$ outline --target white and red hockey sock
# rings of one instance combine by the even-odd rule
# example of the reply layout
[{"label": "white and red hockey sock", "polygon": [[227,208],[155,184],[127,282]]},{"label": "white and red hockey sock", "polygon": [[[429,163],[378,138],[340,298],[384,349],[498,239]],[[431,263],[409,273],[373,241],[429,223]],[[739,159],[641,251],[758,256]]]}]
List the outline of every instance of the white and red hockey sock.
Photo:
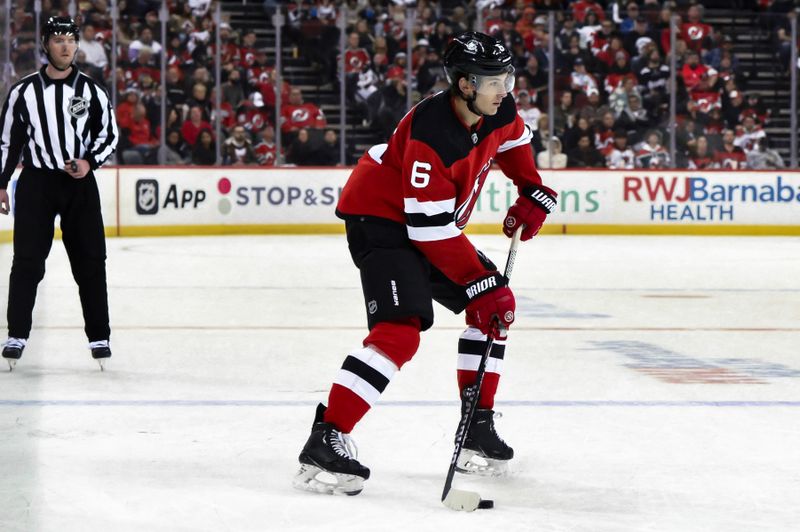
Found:
[{"label": "white and red hockey sock", "polygon": [[332,385],[324,418],[325,422],[331,423],[344,433],[349,433],[375,403],[394,375],[402,366],[413,357],[419,345],[420,320],[415,317],[400,321],[378,323],[370,332],[363,342],[364,347],[352,352],[347,356]]},{"label": "white and red hockey sock", "polygon": [[[487,347],[487,337],[478,329],[470,326],[462,334],[459,340],[458,351],[457,377],[460,393],[467,386],[474,384],[477,376],[477,370],[482,356],[485,352]],[[487,361],[478,403],[478,409],[492,409],[494,405],[494,399],[498,386],[501,373],[506,341],[506,336],[494,340],[491,352]]]}]

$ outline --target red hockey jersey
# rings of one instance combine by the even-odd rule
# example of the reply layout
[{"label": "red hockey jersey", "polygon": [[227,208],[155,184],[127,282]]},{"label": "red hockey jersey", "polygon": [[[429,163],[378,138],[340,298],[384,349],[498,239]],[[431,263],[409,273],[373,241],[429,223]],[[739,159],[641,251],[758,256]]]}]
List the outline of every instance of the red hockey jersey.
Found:
[{"label": "red hockey jersey", "polygon": [[507,95],[495,115],[484,117],[470,129],[456,114],[449,92],[441,92],[419,103],[400,122],[387,144],[373,146],[360,160],[344,188],[336,210],[339,217],[373,216],[405,224],[411,241],[434,265],[453,281],[465,284],[485,274],[486,270],[478,259],[474,248],[462,231],[467,223],[493,161],[497,161],[502,171],[514,181],[518,188],[541,183],[541,178],[535,168],[531,146],[531,132],[517,113],[513,95]]}]

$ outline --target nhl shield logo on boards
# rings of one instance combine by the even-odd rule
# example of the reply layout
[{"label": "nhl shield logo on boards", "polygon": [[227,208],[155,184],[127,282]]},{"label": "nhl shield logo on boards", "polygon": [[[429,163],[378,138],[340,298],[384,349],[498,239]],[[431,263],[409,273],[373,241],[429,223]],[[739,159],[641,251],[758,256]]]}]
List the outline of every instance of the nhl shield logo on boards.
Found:
[{"label": "nhl shield logo on boards", "polygon": [[84,116],[88,113],[89,105],[89,101],[85,98],[77,96],[74,96],[69,99],[68,111],[71,116],[75,118],[80,118]]},{"label": "nhl shield logo on boards", "polygon": [[141,179],[136,182],[136,210],[139,215],[155,215],[158,211],[158,195],[159,197],[158,181],[151,179]]}]

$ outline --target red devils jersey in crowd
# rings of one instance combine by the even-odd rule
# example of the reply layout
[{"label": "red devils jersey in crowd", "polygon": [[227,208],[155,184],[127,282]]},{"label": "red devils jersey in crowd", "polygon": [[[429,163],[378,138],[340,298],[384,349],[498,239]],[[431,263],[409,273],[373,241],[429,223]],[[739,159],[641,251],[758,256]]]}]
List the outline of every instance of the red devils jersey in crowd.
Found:
[{"label": "red devils jersey in crowd", "polygon": [[710,36],[712,32],[711,26],[701,23],[692,23],[688,22],[682,24],[680,30],[678,37],[686,43],[688,48],[699,52],[704,47],[704,43]]},{"label": "red devils jersey in crowd", "polygon": [[707,114],[714,108],[721,108],[721,97],[718,91],[709,90],[705,91],[699,90],[694,90],[690,92],[690,98],[697,103],[698,111]]},{"label": "red devils jersey in crowd", "polygon": [[737,147],[734,147],[732,151],[728,151],[725,149],[714,151],[714,162],[720,167],[718,168],[735,170],[747,168],[747,159],[744,151]]},{"label": "red devils jersey in crowd", "polygon": [[286,132],[302,128],[324,128],[327,124],[324,114],[314,103],[305,103],[300,105],[285,105],[282,110],[281,115],[282,122],[281,127],[282,131]]},{"label": "red devils jersey in crowd", "polygon": [[[360,73],[365,65],[369,64],[371,59],[369,53],[363,48],[359,48],[355,49],[347,49],[345,52],[345,73]],[[340,60],[341,55],[337,56],[337,65]]]},{"label": "red devils jersey in crowd", "polygon": [[[220,51],[221,55],[221,65],[229,62],[240,63],[240,49],[234,42],[230,41],[225,43],[222,43]],[[213,63],[213,60],[216,56],[216,45],[212,43],[208,47],[208,54],[209,58]]]},{"label": "red devils jersey in crowd", "polygon": [[[276,96],[274,84],[270,81],[265,83],[258,83],[256,86],[262,96],[266,106],[273,109],[276,107]],[[282,103],[288,102],[291,88],[289,84],[285,81],[282,81],[281,94]]]},{"label": "red devils jersey in crowd", "polygon": [[260,83],[267,83],[271,82],[272,73],[274,72],[274,66],[260,65],[256,64],[246,70],[246,74],[248,82],[254,85]]},{"label": "red devils jersey in crowd", "polygon": [[275,166],[276,162],[276,154],[277,148],[275,143],[268,143],[262,140],[255,148],[255,152],[261,166]]},{"label": "red devils jersey in crowd", "polygon": [[239,55],[239,67],[247,69],[254,65],[256,60],[256,49],[251,47],[242,46],[239,49],[238,57]]},{"label": "red devils jersey in crowd", "polygon": [[360,160],[344,188],[336,210],[343,219],[349,216],[374,216],[406,225],[410,240],[429,260],[451,280],[463,284],[482,276],[487,270],[477,258],[474,248],[462,231],[466,225],[493,161],[496,160],[502,170],[520,188],[542,182],[536,170],[530,145],[531,133],[517,113],[512,94],[507,95],[495,116],[485,116],[472,129],[462,123],[451,104],[449,92],[441,92],[420,102],[400,122],[387,144],[373,146]]},{"label": "red devils jersey in crowd", "polygon": [[253,107],[248,107],[236,115],[236,121],[238,125],[242,125],[246,130],[255,133],[259,131],[269,124],[269,113],[265,110]]}]

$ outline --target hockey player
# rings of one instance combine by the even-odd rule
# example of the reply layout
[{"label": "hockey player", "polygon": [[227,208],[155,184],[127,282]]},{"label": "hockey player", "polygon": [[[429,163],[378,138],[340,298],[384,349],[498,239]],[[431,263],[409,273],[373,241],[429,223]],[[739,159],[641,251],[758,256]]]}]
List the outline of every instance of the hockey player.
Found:
[{"label": "hockey player", "polygon": [[362,347],[348,354],[330,389],[327,408],[320,403],[311,433],[299,457],[301,466],[294,486],[312,491],[356,495],[371,472],[356,460],[348,434],[377,400],[397,371],[413,357],[420,343],[420,333],[433,325],[433,299],[457,314],[465,310],[467,327],[459,339],[457,380],[460,389],[474,383],[480,358],[496,319],[500,329],[489,357],[478,404],[458,467],[465,471],[475,470],[471,458],[478,455],[488,460],[489,468],[499,468],[513,457],[513,450],[495,433],[493,405],[504,354],[507,329],[514,320],[515,298],[496,267],[462,234],[493,161],[514,181],[520,194],[504,220],[503,232],[509,237],[522,225],[522,241],[534,237],[556,204],[556,192],[543,185],[532,158],[531,132],[517,113],[512,93],[514,80],[511,54],[498,40],[478,32],[463,32],[448,44],[443,61],[451,89],[422,100],[400,122],[387,144],[373,146],[360,160],[346,184],[337,207],[337,215],[344,220],[352,259],[360,270],[369,330]]}]

